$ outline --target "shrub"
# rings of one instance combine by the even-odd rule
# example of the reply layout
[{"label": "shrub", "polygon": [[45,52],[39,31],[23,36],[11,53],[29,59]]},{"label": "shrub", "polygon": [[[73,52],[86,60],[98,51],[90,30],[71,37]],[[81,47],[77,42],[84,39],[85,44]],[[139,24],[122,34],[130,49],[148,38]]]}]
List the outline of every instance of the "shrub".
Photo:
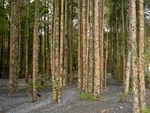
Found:
[{"label": "shrub", "polygon": [[123,103],[127,102],[127,95],[129,94],[120,93],[119,96],[119,102]]},{"label": "shrub", "polygon": [[19,88],[19,90],[20,92],[27,91],[27,90],[29,86],[27,84],[22,86]]},{"label": "shrub", "polygon": [[150,109],[147,107],[146,107],[142,109],[141,112],[142,113],[150,113]]},{"label": "shrub", "polygon": [[88,93],[82,92],[80,94],[80,99],[85,100],[94,101],[95,100],[94,95]]},{"label": "shrub", "polygon": [[148,71],[145,76],[145,82],[146,88],[150,88],[150,73]]}]

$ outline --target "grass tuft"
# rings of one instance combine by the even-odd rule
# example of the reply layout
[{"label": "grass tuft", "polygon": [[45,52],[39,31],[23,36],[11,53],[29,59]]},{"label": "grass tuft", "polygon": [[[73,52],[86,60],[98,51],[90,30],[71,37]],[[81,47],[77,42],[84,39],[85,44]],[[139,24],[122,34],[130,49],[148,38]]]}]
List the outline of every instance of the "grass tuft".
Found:
[{"label": "grass tuft", "polygon": [[142,113],[150,113],[150,109],[147,107],[146,107],[142,109],[141,112]]},{"label": "grass tuft", "polygon": [[19,88],[19,92],[23,92],[28,90],[27,89],[29,88],[29,85],[27,84],[25,85],[24,85]]},{"label": "grass tuft", "polygon": [[80,98],[81,100],[85,100],[94,101],[95,100],[94,95],[88,93],[82,92],[80,94]]},{"label": "grass tuft", "polygon": [[127,95],[129,94],[120,93],[119,96],[119,102],[123,103],[127,102]]},{"label": "grass tuft", "polygon": [[149,88],[150,90],[150,73],[148,72],[147,71],[145,78],[146,89],[147,88]]}]

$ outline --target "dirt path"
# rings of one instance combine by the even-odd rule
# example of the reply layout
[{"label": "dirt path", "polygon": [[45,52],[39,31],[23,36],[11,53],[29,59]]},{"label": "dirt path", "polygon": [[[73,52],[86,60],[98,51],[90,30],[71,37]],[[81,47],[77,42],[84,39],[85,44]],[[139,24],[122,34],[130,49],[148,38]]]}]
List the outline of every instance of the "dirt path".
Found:
[{"label": "dirt path", "polygon": [[[63,102],[59,104],[53,104],[51,98],[52,94],[51,92],[47,90],[42,92],[41,94],[41,98],[37,101],[35,103],[31,103],[26,93],[27,92],[21,92],[17,94],[16,94],[12,97],[8,97],[7,95],[7,91],[6,87],[1,87],[0,90],[0,113],[131,113],[132,111],[132,109],[131,94],[128,98],[127,102],[125,103],[123,103],[119,102],[119,96],[123,89],[122,85],[115,82],[108,74],[107,81],[107,89],[100,95],[104,98],[103,99],[102,101],[84,101],[79,99],[79,93],[76,87],[76,85],[73,87],[68,87],[64,89],[63,94]],[[147,99],[148,105],[150,108],[150,90],[147,90]]]}]

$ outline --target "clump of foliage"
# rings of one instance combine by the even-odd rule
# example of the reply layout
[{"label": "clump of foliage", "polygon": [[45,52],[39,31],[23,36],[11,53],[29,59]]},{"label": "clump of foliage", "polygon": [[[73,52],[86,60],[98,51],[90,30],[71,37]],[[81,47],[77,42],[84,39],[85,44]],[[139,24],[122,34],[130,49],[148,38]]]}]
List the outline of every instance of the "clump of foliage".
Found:
[{"label": "clump of foliage", "polygon": [[142,113],[150,113],[150,109],[147,107],[146,107],[142,109],[141,112]]},{"label": "clump of foliage", "polygon": [[129,91],[132,91],[132,75],[130,75],[129,82]]},{"label": "clump of foliage", "polygon": [[27,91],[27,90],[29,87],[29,85],[27,84],[22,86],[19,88],[19,90],[20,92]]},{"label": "clump of foliage", "polygon": [[46,86],[43,84],[47,81],[45,80],[47,79],[40,77],[38,79],[37,77],[36,87],[38,92],[39,92],[45,89]]},{"label": "clump of foliage", "polygon": [[95,100],[94,95],[88,93],[82,92],[80,94],[80,98],[81,100],[85,100],[94,101]]},{"label": "clump of foliage", "polygon": [[150,72],[147,72],[145,76],[145,82],[146,88],[150,88]]},{"label": "clump of foliage", "polygon": [[[145,77],[145,84],[146,88],[150,88],[150,72],[146,72]],[[129,85],[129,89],[131,92],[132,88],[132,76],[130,76]]]},{"label": "clump of foliage", "polygon": [[[39,92],[45,89],[47,87],[43,84],[46,82],[46,79],[44,79],[38,78],[36,84],[36,88],[38,92]],[[32,86],[32,81],[29,81],[28,83],[22,86],[19,90],[19,91],[23,92],[21,91],[25,91],[30,90],[31,92]]]},{"label": "clump of foliage", "polygon": [[123,103],[127,102],[127,98],[128,94],[120,93],[119,96],[119,102]]}]

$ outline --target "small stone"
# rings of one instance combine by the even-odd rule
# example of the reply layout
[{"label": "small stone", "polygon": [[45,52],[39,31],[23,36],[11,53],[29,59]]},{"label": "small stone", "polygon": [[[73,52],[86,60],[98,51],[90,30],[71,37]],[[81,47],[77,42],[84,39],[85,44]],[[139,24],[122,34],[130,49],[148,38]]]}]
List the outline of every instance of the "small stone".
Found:
[{"label": "small stone", "polygon": [[123,109],[122,105],[121,107],[118,108]]}]

